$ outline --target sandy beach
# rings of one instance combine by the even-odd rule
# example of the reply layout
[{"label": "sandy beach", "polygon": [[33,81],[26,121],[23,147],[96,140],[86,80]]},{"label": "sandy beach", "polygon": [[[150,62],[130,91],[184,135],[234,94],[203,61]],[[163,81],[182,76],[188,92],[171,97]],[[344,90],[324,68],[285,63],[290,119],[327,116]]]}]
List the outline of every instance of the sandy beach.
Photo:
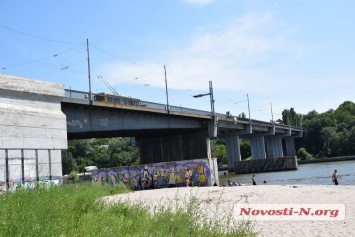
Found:
[{"label": "sandy beach", "polygon": [[241,204],[265,204],[265,206],[272,204],[286,205],[299,204],[305,204],[316,207],[316,204],[324,204],[332,206],[334,204],[345,204],[345,219],[341,220],[333,220],[329,216],[328,220],[314,220],[311,215],[304,220],[288,220],[289,217],[280,216],[281,220],[256,220],[254,231],[259,232],[259,236],[355,236],[355,186],[315,185],[258,185],[256,186],[218,187],[195,187],[173,188],[152,190],[138,191],[130,193],[105,197],[105,200],[109,202],[126,201],[130,203],[134,203],[138,202],[146,204],[152,210],[164,206],[177,206],[185,208],[186,200],[195,196],[200,209],[204,211],[203,213],[204,217],[220,221],[222,225],[225,217],[235,219],[236,207]]}]

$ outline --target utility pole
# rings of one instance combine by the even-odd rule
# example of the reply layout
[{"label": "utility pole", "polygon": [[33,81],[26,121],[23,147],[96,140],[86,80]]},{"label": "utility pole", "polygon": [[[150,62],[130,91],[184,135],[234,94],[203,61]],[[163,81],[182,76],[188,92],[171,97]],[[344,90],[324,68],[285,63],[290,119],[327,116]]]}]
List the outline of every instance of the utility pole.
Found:
[{"label": "utility pole", "polygon": [[212,81],[209,81],[210,93],[209,92],[210,97],[211,111],[211,115],[212,117],[215,116],[215,111],[214,104],[215,100],[214,102],[213,90]]},{"label": "utility pole", "polygon": [[167,105],[167,109],[168,115],[170,112],[169,104],[168,95],[168,90],[167,83],[166,68],[164,64],[165,81],[166,89],[166,95]]},{"label": "utility pole", "polygon": [[92,104],[92,98],[91,83],[90,67],[90,63],[89,48],[89,42],[87,38],[87,55],[88,59],[87,57],[88,65],[88,72],[89,88],[89,96],[90,104]]},{"label": "utility pole", "polygon": [[248,106],[249,120],[250,125],[251,123],[250,111],[249,100],[248,93],[247,95]]},{"label": "utility pole", "polygon": [[272,104],[270,101],[271,114],[272,116],[272,122],[274,123],[273,115]]}]

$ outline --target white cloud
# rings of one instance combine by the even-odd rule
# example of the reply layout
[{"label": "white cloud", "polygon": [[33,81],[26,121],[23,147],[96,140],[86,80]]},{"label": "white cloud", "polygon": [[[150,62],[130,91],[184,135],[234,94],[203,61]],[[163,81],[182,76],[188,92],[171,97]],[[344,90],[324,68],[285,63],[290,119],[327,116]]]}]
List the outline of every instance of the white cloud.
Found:
[{"label": "white cloud", "polygon": [[[276,60],[273,55],[276,54],[291,54],[297,56],[296,47],[292,47],[287,41],[288,34],[290,34],[288,30],[281,29],[272,14],[265,14],[261,15],[253,14],[249,14],[226,25],[215,29],[204,28],[199,30],[191,37],[190,46],[172,49],[170,48],[163,52],[158,53],[158,58],[163,58],[167,65],[170,89],[202,89],[209,80],[212,80],[218,89],[229,89],[250,90],[255,89],[255,83],[268,85],[269,82],[267,78],[269,71],[281,66],[285,66],[285,61],[280,61],[275,64],[268,63],[269,60]],[[133,75],[144,74],[148,68],[139,68],[135,65],[119,65],[115,64],[113,65],[108,65],[107,69],[112,77],[121,78],[133,78]],[[147,78],[147,83],[154,86],[163,87],[162,77]],[[136,83],[142,83],[139,79]],[[142,61],[141,64],[148,64]],[[112,83],[116,83],[120,80],[118,80]],[[159,65],[151,65],[156,67]]]},{"label": "white cloud", "polygon": [[[183,42],[180,47],[169,48],[154,55],[166,64],[169,90],[177,89],[186,92],[190,90],[208,91],[208,81],[213,81],[214,90],[221,104],[224,93],[228,100],[233,100],[225,92],[240,96],[251,95],[254,105],[263,103],[269,106],[270,101],[276,101],[272,96],[287,91],[289,87],[301,86],[295,78],[286,72],[292,67],[293,60],[297,60],[305,53],[305,49],[300,45],[293,45],[288,38],[295,32],[285,28],[276,20],[272,14],[268,13],[263,15],[249,14],[234,20],[223,26],[210,28],[208,27],[199,29],[190,39],[189,43]],[[140,85],[147,84],[153,87],[165,88],[163,67],[159,65],[150,65],[157,68],[145,68],[126,63],[107,65],[106,71],[112,78],[116,78],[113,84],[122,81],[122,78],[132,78],[137,77],[140,79],[131,81]],[[218,108],[226,111],[232,109],[228,106],[224,107],[218,103]],[[266,100],[258,103],[255,94],[258,94]],[[208,100],[195,101],[208,104]],[[264,114],[268,117],[270,112],[263,110]],[[148,64],[143,61],[139,64]],[[187,103],[192,103],[190,98]],[[174,45],[178,45],[175,41]],[[233,101],[228,103],[233,104]]]}]

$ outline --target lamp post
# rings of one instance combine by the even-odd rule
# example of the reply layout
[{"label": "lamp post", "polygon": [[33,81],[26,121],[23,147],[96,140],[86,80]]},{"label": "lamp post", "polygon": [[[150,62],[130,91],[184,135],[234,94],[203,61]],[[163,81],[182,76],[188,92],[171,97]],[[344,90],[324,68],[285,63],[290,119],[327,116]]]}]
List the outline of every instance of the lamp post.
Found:
[{"label": "lamp post", "polygon": [[209,93],[203,94],[202,94],[195,95],[192,97],[197,98],[205,96],[209,96],[208,95],[210,96],[211,112],[211,117],[214,117],[215,115],[214,101],[213,92],[212,81],[209,81]]},{"label": "lamp post", "polygon": [[248,93],[247,96],[247,100],[240,101],[233,103],[236,104],[244,102],[248,102],[248,111],[249,119],[249,123],[251,123],[250,111],[249,100]]},{"label": "lamp post", "polygon": [[192,97],[197,98],[210,95],[211,113],[211,117],[212,127],[213,125],[210,135],[210,137],[217,137],[217,119],[215,115],[214,101],[213,90],[212,81],[209,81],[209,93],[195,95]]}]

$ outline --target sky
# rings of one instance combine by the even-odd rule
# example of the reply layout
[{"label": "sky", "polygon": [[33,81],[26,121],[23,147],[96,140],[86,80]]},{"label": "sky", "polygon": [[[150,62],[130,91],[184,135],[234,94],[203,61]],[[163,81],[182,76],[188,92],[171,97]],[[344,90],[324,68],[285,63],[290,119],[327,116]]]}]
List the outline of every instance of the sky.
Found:
[{"label": "sky", "polygon": [[276,120],[282,117],[282,110],[293,108],[298,113],[305,114],[314,110],[320,113],[336,108],[345,101],[355,101],[355,65],[355,1],[303,0],[155,0],[119,1],[115,0],[97,1],[76,0],[46,1],[42,0],[22,1],[17,0],[1,2],[0,27],[0,73],[30,78],[63,84],[67,89],[89,91],[89,64],[92,93],[106,92],[112,94],[111,86],[118,94],[153,102],[172,105],[208,111],[212,108],[208,96],[194,99],[193,95],[209,93],[209,81],[212,81],[216,112],[237,115],[244,113],[253,119],[265,121]]}]

